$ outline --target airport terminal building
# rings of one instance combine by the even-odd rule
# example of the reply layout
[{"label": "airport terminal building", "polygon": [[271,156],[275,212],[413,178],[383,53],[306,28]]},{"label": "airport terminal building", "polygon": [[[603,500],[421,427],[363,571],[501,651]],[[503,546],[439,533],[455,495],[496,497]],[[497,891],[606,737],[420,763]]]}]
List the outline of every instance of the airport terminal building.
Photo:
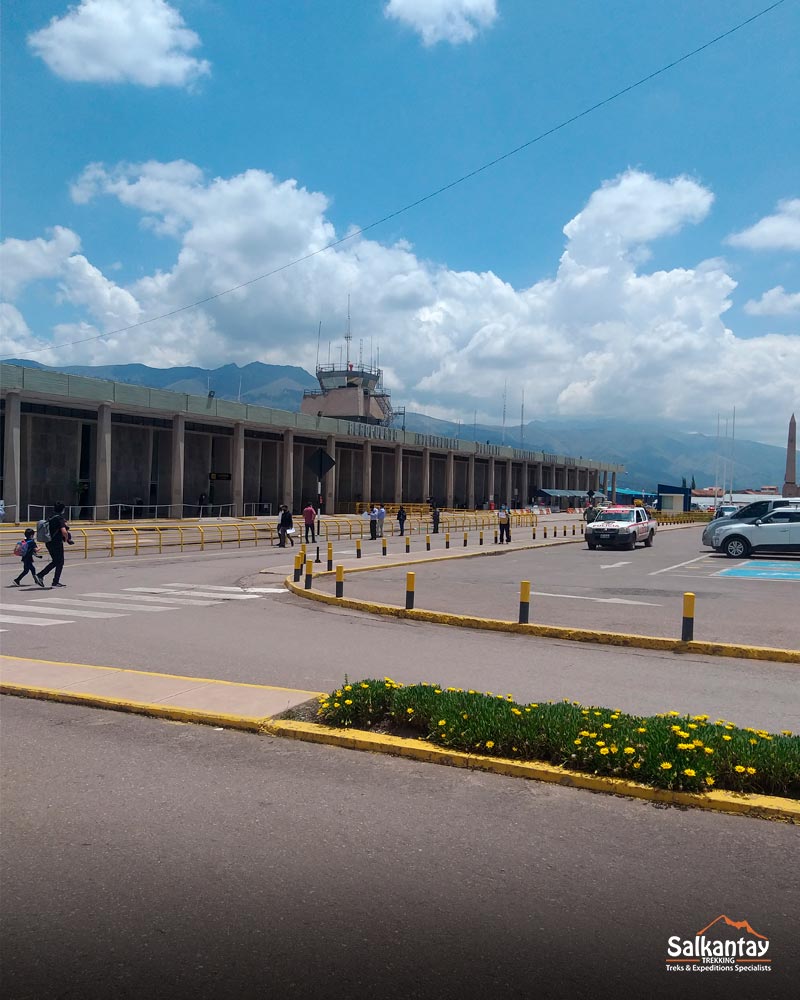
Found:
[{"label": "airport terminal building", "polygon": [[620,465],[418,433],[390,426],[255,406],[224,399],[179,393],[3,363],[0,367],[2,411],[2,489],[7,521],[37,519],[43,506],[59,500],[93,518],[128,516],[133,505],[145,516],[179,517],[197,515],[200,495],[219,513],[241,516],[273,512],[284,502],[296,511],[307,501],[317,502],[320,451],[336,463],[322,479],[321,498],[324,513],[352,512],[360,502],[421,503],[431,499],[442,507],[475,509],[491,502],[522,506],[539,497],[542,502],[584,496],[589,489],[614,493]]}]

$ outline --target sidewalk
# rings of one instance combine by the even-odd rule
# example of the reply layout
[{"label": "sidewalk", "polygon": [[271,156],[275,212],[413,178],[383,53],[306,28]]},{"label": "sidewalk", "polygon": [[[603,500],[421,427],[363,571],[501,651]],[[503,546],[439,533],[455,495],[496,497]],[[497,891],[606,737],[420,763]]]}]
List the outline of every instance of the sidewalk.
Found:
[{"label": "sidewalk", "polygon": [[0,659],[0,693],[121,710],[189,722],[216,723],[257,732],[265,720],[317,696],[319,692],[191,677],[93,665],[55,662],[2,655]]}]

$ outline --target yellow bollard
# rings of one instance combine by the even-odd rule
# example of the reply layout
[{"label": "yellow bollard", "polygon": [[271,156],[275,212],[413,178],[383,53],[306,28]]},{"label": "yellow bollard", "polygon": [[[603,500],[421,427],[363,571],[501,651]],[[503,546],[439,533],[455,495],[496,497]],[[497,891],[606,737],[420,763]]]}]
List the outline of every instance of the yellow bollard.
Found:
[{"label": "yellow bollard", "polygon": [[358,559],[362,558],[361,539],[356,539],[356,556]]},{"label": "yellow bollard", "polygon": [[683,612],[681,639],[684,643],[693,641],[695,610],[695,594],[691,592],[685,592],[683,596]]},{"label": "yellow bollard", "polygon": [[450,536],[449,532],[445,532],[445,548],[448,549],[450,548]]},{"label": "yellow bollard", "polygon": [[467,531],[464,531],[463,538],[463,546],[467,548],[468,542],[468,535]]},{"label": "yellow bollard", "polygon": [[426,551],[430,551],[431,547],[431,543],[430,534],[426,534]]},{"label": "yellow bollard", "polygon": [[483,546],[484,542],[484,534],[483,530],[480,530],[479,535],[479,545]]},{"label": "yellow bollard", "polygon": [[522,581],[520,585],[520,597],[518,622],[521,624],[529,624],[530,593],[530,581]]},{"label": "yellow bollard", "polygon": [[415,574],[414,572],[407,572],[406,577],[406,602],[405,604],[406,610],[410,610],[414,608]]},{"label": "yellow bollard", "polygon": [[408,553],[410,552],[410,535],[406,535],[408,536],[405,536],[405,552]]},{"label": "yellow bollard", "polygon": [[337,565],[336,570],[336,583],[335,596],[340,599],[343,597],[344,577],[344,569],[343,565]]},{"label": "yellow bollard", "polygon": [[385,557],[387,554],[387,541],[385,537],[383,537],[382,540],[382,555]]},{"label": "yellow bollard", "polygon": [[312,560],[308,559],[305,564],[305,589],[310,590],[312,586],[313,572],[313,564]]},{"label": "yellow bollard", "polygon": [[332,571],[333,567],[333,543],[328,541],[327,548],[327,570],[328,572]]},{"label": "yellow bollard", "polygon": [[300,579],[302,568],[302,560],[299,552],[294,558],[293,582],[298,583]]}]

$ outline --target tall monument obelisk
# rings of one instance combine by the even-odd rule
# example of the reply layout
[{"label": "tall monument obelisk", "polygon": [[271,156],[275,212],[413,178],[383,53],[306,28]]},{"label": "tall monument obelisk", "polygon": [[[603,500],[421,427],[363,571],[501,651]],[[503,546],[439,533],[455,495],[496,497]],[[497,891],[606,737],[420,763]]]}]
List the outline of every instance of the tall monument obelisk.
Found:
[{"label": "tall monument obelisk", "polygon": [[796,470],[797,437],[795,416],[792,414],[789,424],[785,478],[782,493],[783,497],[796,497],[800,496],[800,488],[797,483]]}]

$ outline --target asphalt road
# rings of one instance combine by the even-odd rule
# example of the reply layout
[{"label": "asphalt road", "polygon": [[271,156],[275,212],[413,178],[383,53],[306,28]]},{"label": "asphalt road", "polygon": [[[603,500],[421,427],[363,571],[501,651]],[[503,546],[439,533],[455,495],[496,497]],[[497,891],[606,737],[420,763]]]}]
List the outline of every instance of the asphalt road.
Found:
[{"label": "asphalt road", "polygon": [[[735,562],[700,545],[700,526],[659,531],[653,548],[637,547],[636,551],[590,550],[582,543],[503,552],[501,557],[446,561],[408,567],[416,573],[416,607],[507,620],[517,620],[520,580],[530,580],[532,590],[530,622],[680,638],[684,591],[696,593],[695,639],[800,649],[800,632],[796,612],[800,588],[800,558],[787,556],[779,561],[787,566],[782,578],[750,578],[731,575],[745,566],[749,572],[775,563],[777,556]],[[405,568],[345,576],[346,596],[403,606],[405,595]],[[332,593],[334,584],[319,582]],[[784,577],[794,569],[792,580]]]},{"label": "asphalt road", "polygon": [[[394,759],[61,705],[3,699],[2,990],[8,1000],[72,1000],[284,997],[381,1000],[492,998],[703,998],[794,998],[799,975],[797,829],[786,825],[626,801],[552,786]],[[669,936],[690,937],[724,912],[770,938],[771,973],[698,975],[667,973],[664,960]]]},{"label": "asphalt road", "polygon": [[[7,654],[279,685],[314,690],[332,690],[347,674],[352,678],[388,675],[406,683],[425,680],[510,694],[521,700],[572,699],[646,714],[666,710],[723,716],[738,723],[772,730],[800,728],[797,688],[798,667],[794,665],[606,647],[501,634],[473,632],[422,623],[379,618],[298,599],[284,591],[280,583],[290,568],[291,550],[239,551],[96,562],[73,559],[67,563],[65,591],[3,589],[4,611],[16,611],[24,623],[4,622],[3,651]],[[139,587],[169,588],[174,583],[237,588],[239,583],[277,591],[246,600],[220,600],[207,606],[175,605],[168,612],[124,611],[125,600],[145,603]],[[468,573],[479,590],[485,573],[499,573],[506,561],[542,557],[553,550],[568,559],[577,558],[579,547],[569,545],[532,554],[460,561],[451,565],[461,575]],[[122,604],[115,618],[70,617],[70,608],[95,612],[105,603]],[[25,624],[34,618],[68,623],[42,627]],[[451,569],[439,562],[423,569],[438,572]],[[41,607],[43,614],[27,614],[25,605]],[[102,598],[84,597],[90,593],[111,594]],[[64,598],[75,601],[71,606],[55,602]],[[781,593],[789,594],[792,584],[783,584]],[[628,555],[649,555],[645,549]],[[271,573],[258,573],[266,565]]]}]

